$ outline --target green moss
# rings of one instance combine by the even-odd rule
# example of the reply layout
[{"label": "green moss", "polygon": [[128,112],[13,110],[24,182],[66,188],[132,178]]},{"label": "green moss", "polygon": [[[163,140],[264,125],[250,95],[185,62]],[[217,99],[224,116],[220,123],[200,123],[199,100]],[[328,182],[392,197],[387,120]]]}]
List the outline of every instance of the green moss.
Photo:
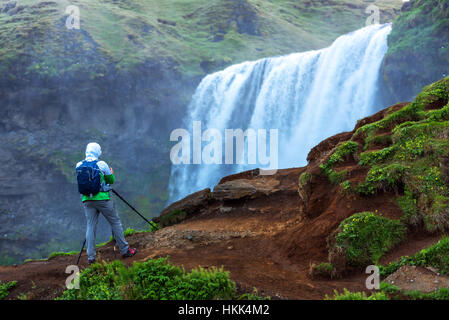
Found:
[{"label": "green moss", "polygon": [[343,248],[346,254],[348,262],[352,265],[359,266],[363,266],[378,262],[381,257],[392,248],[403,240],[407,231],[401,222],[389,219],[375,214],[371,212],[364,212],[355,214],[341,222],[340,227],[341,231],[337,235],[335,245]]}]

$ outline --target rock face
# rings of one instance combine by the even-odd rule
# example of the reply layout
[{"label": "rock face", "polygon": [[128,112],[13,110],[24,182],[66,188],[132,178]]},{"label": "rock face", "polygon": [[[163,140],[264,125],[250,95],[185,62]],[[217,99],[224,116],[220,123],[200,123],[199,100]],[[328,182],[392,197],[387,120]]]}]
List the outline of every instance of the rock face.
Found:
[{"label": "rock face", "polygon": [[[178,210],[183,211],[190,215],[200,211],[205,208],[210,198],[210,189],[206,187],[206,189],[199,191],[188,196],[178,201],[173,203],[161,212],[160,217],[169,214],[174,211]],[[154,220],[157,221],[158,217]]]},{"label": "rock face", "polygon": [[405,2],[399,15],[394,21],[392,31],[388,39],[389,49],[385,57],[382,68],[383,76],[388,87],[395,100],[392,102],[409,101],[420,91],[422,87],[449,75],[449,8],[446,0],[438,0],[418,1],[414,0],[409,2]]},{"label": "rock face", "polygon": [[219,201],[228,200],[232,200],[241,199],[247,197],[254,198],[263,195],[268,195],[280,190],[275,188],[279,185],[279,181],[273,180],[271,179],[266,182],[264,181],[253,181],[244,179],[240,179],[221,183],[214,187],[212,194],[212,198]]},{"label": "rock face", "polygon": [[[184,212],[185,214],[181,219],[183,220],[188,219],[196,215],[205,213],[213,209],[218,208],[221,213],[225,214],[233,211],[233,206],[227,206],[226,203],[231,202],[235,204],[244,202],[247,199],[266,198],[280,191],[280,181],[277,176],[253,176],[254,170],[250,170],[239,174],[226,177],[217,185],[214,188],[212,192],[209,188],[194,193],[170,205],[161,212],[160,216],[153,220],[159,222],[166,216],[176,212]],[[245,175],[247,179],[238,178]]]}]

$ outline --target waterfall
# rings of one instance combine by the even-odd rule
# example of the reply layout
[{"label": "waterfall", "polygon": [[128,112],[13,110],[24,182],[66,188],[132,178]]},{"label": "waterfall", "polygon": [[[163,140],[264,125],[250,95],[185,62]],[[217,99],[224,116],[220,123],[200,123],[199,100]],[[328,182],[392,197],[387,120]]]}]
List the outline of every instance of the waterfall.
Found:
[{"label": "waterfall", "polygon": [[[262,59],[233,65],[223,70],[206,76],[198,86],[189,105],[184,121],[185,129],[192,133],[192,121],[201,121],[203,128],[214,128],[222,132],[226,129],[278,129],[279,137],[278,142],[279,168],[294,167],[305,165],[307,155],[311,148],[324,139],[339,132],[351,130],[358,120],[376,111],[381,107],[379,100],[379,74],[382,61],[387,49],[387,37],[391,30],[391,24],[369,26],[340,37],[328,48],[318,50]],[[173,165],[170,180],[170,201],[174,201],[191,193],[207,187],[213,187],[222,176],[261,166],[255,165],[182,164],[184,165]]]}]

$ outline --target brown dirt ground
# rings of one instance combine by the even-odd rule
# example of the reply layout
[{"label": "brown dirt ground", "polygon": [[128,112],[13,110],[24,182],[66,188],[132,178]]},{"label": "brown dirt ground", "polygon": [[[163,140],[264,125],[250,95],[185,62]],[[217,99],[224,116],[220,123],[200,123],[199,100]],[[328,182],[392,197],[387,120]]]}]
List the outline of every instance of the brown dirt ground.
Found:
[{"label": "brown dirt ground", "polygon": [[[188,270],[200,266],[206,268],[223,266],[242,290],[248,292],[256,287],[260,294],[282,299],[321,299],[327,294],[331,295],[334,289],[364,290],[365,274],[358,272],[346,278],[335,280],[313,280],[307,275],[311,262],[322,262],[327,260],[326,236],[337,227],[341,220],[356,212],[381,209],[382,214],[397,219],[399,211],[391,195],[382,194],[367,201],[362,198],[351,198],[343,195],[327,182],[318,180],[314,182],[314,191],[311,197],[312,209],[318,211],[309,218],[299,215],[300,200],[297,193],[297,183],[299,175],[305,168],[280,170],[277,175],[266,179],[278,179],[281,183],[278,191],[268,196],[234,201],[222,204],[211,205],[208,211],[176,225],[165,228],[154,233],[142,233],[131,235],[126,240],[139,251],[135,257],[123,260],[126,264],[163,256],[169,256],[172,263],[183,266]],[[66,278],[65,269],[76,262],[76,256],[61,256],[45,261],[28,262],[21,265],[0,267],[0,281],[17,280],[18,284],[11,292],[8,298],[15,299],[24,294],[29,299],[51,299],[59,295],[64,288]],[[411,238],[385,259],[390,260],[405,254],[411,254],[437,241],[437,237],[424,237]],[[114,260],[112,243],[96,250],[99,259]],[[84,251],[80,264],[81,268],[86,267],[87,258]]]}]

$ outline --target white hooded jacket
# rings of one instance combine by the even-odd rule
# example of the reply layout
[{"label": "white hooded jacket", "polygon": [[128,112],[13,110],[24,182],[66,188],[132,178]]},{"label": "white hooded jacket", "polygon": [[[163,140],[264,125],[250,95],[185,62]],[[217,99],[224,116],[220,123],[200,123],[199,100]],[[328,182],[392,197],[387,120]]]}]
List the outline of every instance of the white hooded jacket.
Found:
[{"label": "white hooded jacket", "polygon": [[[87,145],[85,154],[86,156],[85,161],[90,162],[97,160],[98,160],[101,154],[101,147],[98,143],[92,142]],[[111,175],[112,173],[111,169],[110,168],[105,161],[98,161],[97,164],[100,170],[103,174],[104,175]],[[78,168],[82,163],[82,161],[81,161],[76,164],[76,168]]]}]

